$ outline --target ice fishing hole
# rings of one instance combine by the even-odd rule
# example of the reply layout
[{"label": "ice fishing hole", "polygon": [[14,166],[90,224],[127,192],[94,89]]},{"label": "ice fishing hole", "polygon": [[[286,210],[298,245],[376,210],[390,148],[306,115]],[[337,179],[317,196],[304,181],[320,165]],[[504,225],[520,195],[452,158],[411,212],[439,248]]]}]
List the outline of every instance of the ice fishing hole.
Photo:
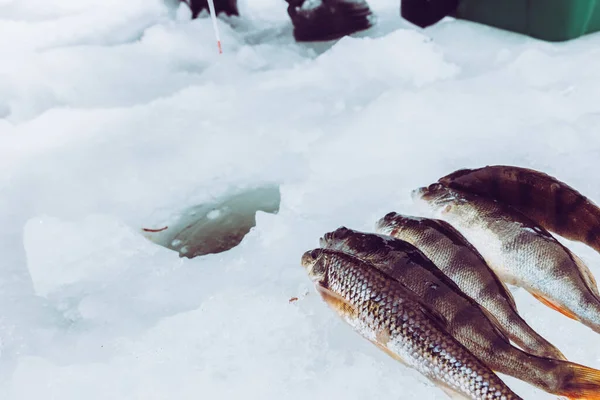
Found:
[{"label": "ice fishing hole", "polygon": [[166,225],[166,228],[144,229],[144,235],[149,239],[157,244],[178,252],[180,257],[194,258],[198,256],[223,252],[237,246],[256,223],[256,212],[261,211],[276,214],[279,210],[281,196],[280,195],[279,186],[271,185],[241,191],[218,198],[211,202],[195,206],[183,211],[177,219]]}]

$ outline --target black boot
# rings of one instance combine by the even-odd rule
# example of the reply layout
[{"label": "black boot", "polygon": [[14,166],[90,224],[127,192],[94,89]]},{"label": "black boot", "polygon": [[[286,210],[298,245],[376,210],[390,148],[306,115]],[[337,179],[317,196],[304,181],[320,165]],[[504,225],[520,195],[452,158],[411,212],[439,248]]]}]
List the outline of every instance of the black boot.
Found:
[{"label": "black boot", "polygon": [[403,0],[401,3],[401,16],[408,21],[422,28],[425,28],[435,24],[445,17],[450,15],[455,12],[459,4],[459,0]]},{"label": "black boot", "polygon": [[375,24],[375,17],[365,0],[285,0],[289,2],[288,11],[294,27],[294,36],[297,42],[322,41],[335,40],[347,35],[368,29]]},{"label": "black boot", "polygon": [[[233,15],[238,16],[239,12],[237,5],[237,0],[214,0],[215,12],[217,14],[224,13],[229,16]],[[188,4],[192,12],[192,18],[197,18],[200,13],[204,10],[210,11],[209,10],[208,0],[179,0]]]}]

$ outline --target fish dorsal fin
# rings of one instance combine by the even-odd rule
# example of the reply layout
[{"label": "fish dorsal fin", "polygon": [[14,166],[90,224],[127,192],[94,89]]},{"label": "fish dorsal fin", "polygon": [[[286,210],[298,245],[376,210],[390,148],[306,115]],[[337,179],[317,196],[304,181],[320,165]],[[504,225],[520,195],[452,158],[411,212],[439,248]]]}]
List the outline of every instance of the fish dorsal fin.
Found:
[{"label": "fish dorsal fin", "polygon": [[572,252],[569,251],[570,254],[580,271],[585,282],[588,287],[596,297],[600,299],[600,295],[595,278],[584,261]]},{"label": "fish dorsal fin", "polygon": [[317,283],[316,289],[319,293],[325,302],[331,307],[342,314],[353,318],[358,315],[358,311],[351,303],[341,296],[327,288]]},{"label": "fish dorsal fin", "polygon": [[434,323],[438,325],[438,327],[444,330],[447,330],[448,324],[448,320],[440,313],[436,310],[420,301],[420,300],[415,300],[418,304],[420,310],[426,318],[433,320]]},{"label": "fish dorsal fin", "polygon": [[493,327],[496,331],[498,335],[502,337],[508,343],[510,343],[510,339],[509,339],[505,330],[495,316],[488,310],[482,306],[478,305],[482,312],[487,318],[491,323]]},{"label": "fish dorsal fin", "polygon": [[[496,280],[500,287],[504,290],[507,300],[514,310],[517,311],[517,307],[516,302],[512,293],[505,283],[506,282],[504,282],[498,278],[497,280]],[[491,272],[495,275],[494,271],[490,269]]]}]

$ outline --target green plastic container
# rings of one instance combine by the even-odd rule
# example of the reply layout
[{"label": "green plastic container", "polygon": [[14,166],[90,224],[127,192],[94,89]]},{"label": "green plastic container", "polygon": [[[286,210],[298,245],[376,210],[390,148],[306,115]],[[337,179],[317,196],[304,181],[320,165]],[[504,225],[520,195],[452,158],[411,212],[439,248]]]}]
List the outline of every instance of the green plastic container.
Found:
[{"label": "green plastic container", "polygon": [[453,17],[471,21],[523,34],[546,41],[558,42],[574,39],[586,34],[600,31],[600,0],[462,0],[456,12]]}]

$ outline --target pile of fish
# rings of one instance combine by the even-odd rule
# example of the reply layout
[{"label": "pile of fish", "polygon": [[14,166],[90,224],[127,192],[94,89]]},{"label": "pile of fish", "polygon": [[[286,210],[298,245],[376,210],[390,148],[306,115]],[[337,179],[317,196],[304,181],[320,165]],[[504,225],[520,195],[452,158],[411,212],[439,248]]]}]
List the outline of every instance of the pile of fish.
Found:
[{"label": "pile of fish", "polygon": [[600,333],[600,296],[593,275],[581,260],[550,233],[585,243],[600,252],[600,209],[586,197],[565,183],[538,171],[510,166],[489,166],[473,170],[459,170],[440,179],[435,184],[412,191],[413,199],[425,205],[432,214],[430,218],[389,213],[376,222],[373,234],[341,227],[320,237],[320,247],[303,253],[301,262],[324,301],[359,333],[393,358],[419,371],[454,399],[521,399],[495,373],[501,373],[520,379],[546,392],[571,399],[600,399],[600,371],[568,361],[558,349],[530,327],[520,315],[507,284],[522,287],[546,305]]}]

